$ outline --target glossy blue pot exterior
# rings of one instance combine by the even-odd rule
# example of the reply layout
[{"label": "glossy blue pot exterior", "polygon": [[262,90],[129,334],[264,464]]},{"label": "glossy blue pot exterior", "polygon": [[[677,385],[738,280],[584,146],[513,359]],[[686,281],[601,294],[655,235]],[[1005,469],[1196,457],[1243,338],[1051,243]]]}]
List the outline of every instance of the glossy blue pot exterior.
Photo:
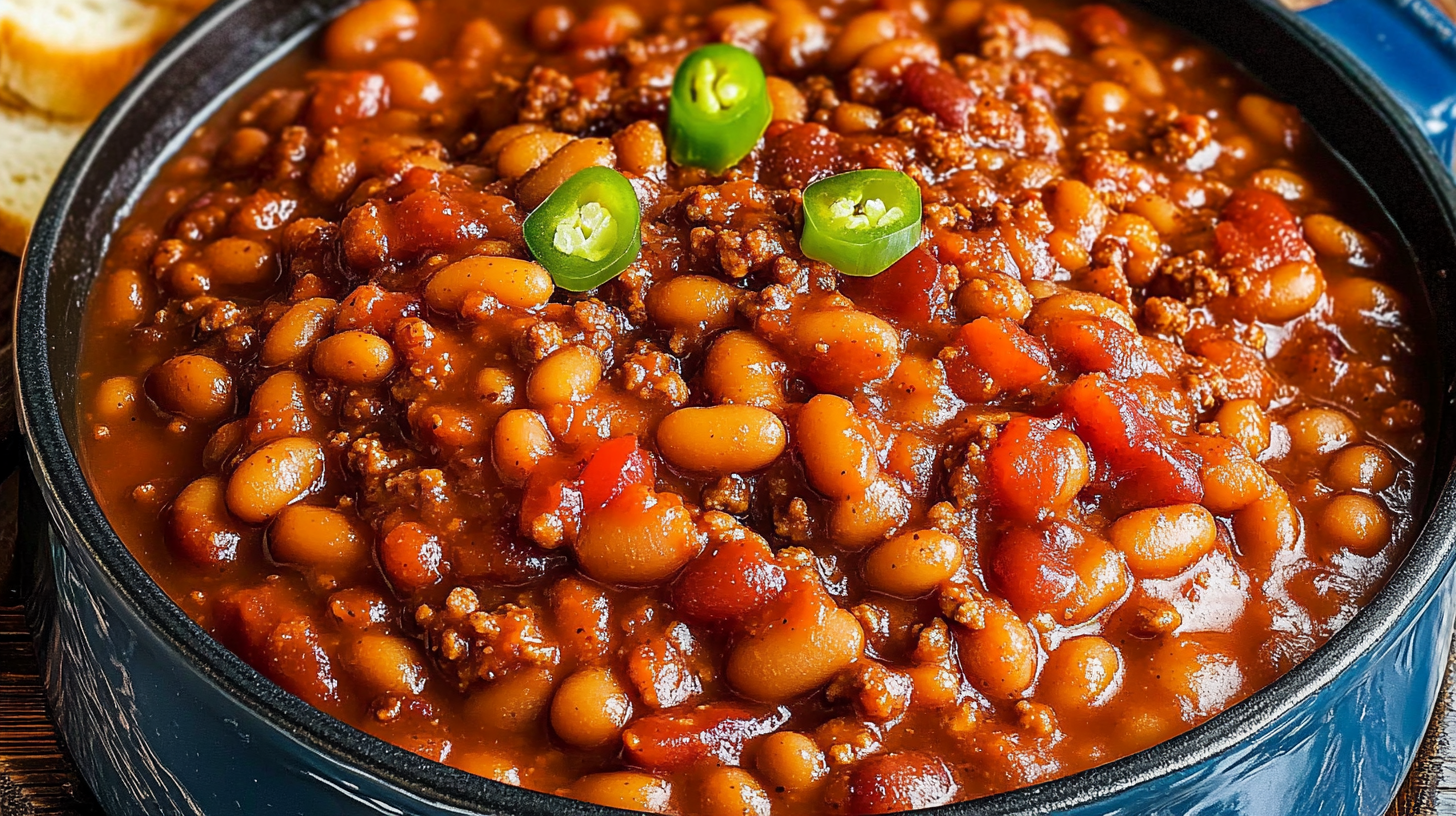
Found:
[{"label": "glossy blue pot exterior", "polygon": [[[17,306],[17,363],[22,422],[34,481],[23,488],[22,529],[34,585],[28,604],[52,708],[79,767],[107,811],[118,816],[218,816],[222,814],[495,814],[589,816],[620,812],[504,786],[436,764],[362,734],[294,699],[205,636],[149,579],[110,531],[74,460],[74,376],[80,308],[101,250],[97,244],[155,165],[196,119],[258,64],[317,25],[347,0],[231,0],[196,22],[100,120],[62,175],[32,240]],[[1118,762],[1024,790],[928,811],[939,816],[983,816],[1040,813],[1289,816],[1381,816],[1404,778],[1426,729],[1448,655],[1456,598],[1456,489],[1445,483],[1456,449],[1452,420],[1433,415],[1428,523],[1386,589],[1332,641],[1279,681],[1188,734]],[[1338,0],[1307,15],[1377,69],[1436,148],[1433,152],[1390,97],[1335,44],[1257,0],[1220,0],[1211,11],[1199,1],[1143,2],[1230,53],[1300,106],[1378,194],[1411,246],[1429,298],[1428,329],[1437,413],[1450,411],[1449,377],[1456,368],[1456,332],[1456,305],[1445,270],[1456,270],[1456,191],[1446,174],[1456,145],[1452,98],[1456,96],[1456,34],[1423,0]]]},{"label": "glossy blue pot exterior", "polygon": [[1456,157],[1456,24],[1425,0],[1336,0],[1306,11],[1302,16],[1371,70],[1399,100],[1432,143],[1449,168]]}]

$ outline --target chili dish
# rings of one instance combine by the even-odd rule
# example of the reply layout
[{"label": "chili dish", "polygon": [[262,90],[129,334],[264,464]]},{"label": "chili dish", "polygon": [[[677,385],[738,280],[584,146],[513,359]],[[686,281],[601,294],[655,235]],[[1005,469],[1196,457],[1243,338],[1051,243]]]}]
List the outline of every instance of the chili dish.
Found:
[{"label": "chili dish", "polygon": [[1407,261],[1375,205],[1297,115],[1203,45],[1138,13],[1112,6],[943,0],[676,2],[511,8],[469,0],[366,0],[241,94],[187,140],[114,235],[88,307],[81,371],[84,469],[112,525],[163,589],[208,632],[283,688],[345,722],[418,754],[497,781],[638,811],[699,814],[878,814],[972,799],[1065,775],[1147,748],[1199,724],[1276,679],[1326,641],[1382,586],[1415,530],[1428,391],[1401,281]]}]

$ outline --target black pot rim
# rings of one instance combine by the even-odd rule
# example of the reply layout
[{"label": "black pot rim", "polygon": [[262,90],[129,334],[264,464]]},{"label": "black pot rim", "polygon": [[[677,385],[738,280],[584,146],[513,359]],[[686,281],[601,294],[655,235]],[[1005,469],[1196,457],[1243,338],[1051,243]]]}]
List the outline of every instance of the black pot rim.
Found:
[{"label": "black pot rim", "polygon": [[[133,612],[215,684],[267,722],[335,762],[382,779],[426,801],[463,809],[504,807],[523,816],[594,816],[623,812],[492,782],[423,758],[364,733],[290,695],[211,638],[156,585],[110,527],[85,478],[64,431],[48,359],[47,309],[49,280],[65,213],[72,207],[82,177],[127,110],[156,87],[170,64],[250,0],[229,0],[207,10],[166,47],[90,128],[64,167],[38,219],[26,251],[15,311],[17,405],[33,474],[60,520],[79,532],[92,558]],[[940,816],[984,816],[1056,811],[1084,805],[1196,765],[1233,748],[1333,682],[1349,666],[1383,640],[1417,605],[1427,604],[1456,559],[1456,538],[1447,522],[1456,517],[1456,485],[1446,481],[1429,508],[1429,516],[1397,570],[1379,593],[1324,645],[1282,677],[1203,724],[1154,747],[1075,774],[1009,792],[923,811]],[[1255,0],[1248,8],[1264,24],[1283,27],[1306,49],[1322,55],[1389,124],[1423,178],[1444,204],[1442,216],[1449,230],[1456,234],[1456,184],[1421,132],[1374,76],[1326,37],[1285,9]]]}]

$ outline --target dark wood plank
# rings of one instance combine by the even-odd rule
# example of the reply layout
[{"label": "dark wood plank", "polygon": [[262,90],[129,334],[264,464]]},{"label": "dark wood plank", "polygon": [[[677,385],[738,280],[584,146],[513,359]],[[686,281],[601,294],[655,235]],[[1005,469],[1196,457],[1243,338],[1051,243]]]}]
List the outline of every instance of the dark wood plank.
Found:
[{"label": "dark wood plank", "polygon": [[30,638],[20,608],[0,608],[0,813],[4,816],[91,816],[101,813],[77,775],[49,720]]},{"label": "dark wood plank", "polygon": [[1453,684],[1453,668],[1456,664],[1456,651],[1448,663],[1445,685],[1424,742],[1410,774],[1387,816],[1430,816],[1434,814],[1456,814],[1456,688]]}]

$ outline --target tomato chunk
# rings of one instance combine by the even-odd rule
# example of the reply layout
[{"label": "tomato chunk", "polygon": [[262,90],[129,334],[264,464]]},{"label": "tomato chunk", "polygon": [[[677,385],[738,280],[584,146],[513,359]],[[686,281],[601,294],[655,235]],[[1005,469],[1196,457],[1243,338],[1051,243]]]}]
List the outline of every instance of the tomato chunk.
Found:
[{"label": "tomato chunk", "polygon": [[337,681],[334,674],[334,663],[314,621],[302,608],[290,587],[279,583],[229,590],[218,601],[216,633],[222,642],[290,692],[317,706],[333,711],[339,701]]},{"label": "tomato chunk", "polygon": [[331,710],[339,704],[338,681],[334,675],[333,663],[312,620],[302,619],[282,623],[273,630],[266,646],[266,659],[263,665],[265,673],[288,691],[316,706]]},{"label": "tomato chunk", "polygon": [[1068,625],[1086,621],[1125,594],[1131,579],[1124,556],[1101,539],[1090,537],[1077,528],[1063,522],[1052,522],[1038,528],[1018,528],[1007,534],[995,548],[991,568],[994,585],[1021,617],[1030,618],[1043,613],[1049,614],[1059,623]]},{"label": "tomato chunk", "polygon": [[475,218],[473,207],[455,200],[445,192],[419,191],[408,195],[393,207],[397,228],[398,249],[407,257],[415,257],[436,249],[445,250],[483,239],[488,235],[485,225]]},{"label": "tomato chunk", "polygon": [[655,479],[655,467],[647,452],[639,448],[635,434],[611,439],[602,445],[594,452],[580,474],[580,490],[585,510],[598,509],[608,504],[630,486],[635,485],[653,486]]},{"label": "tomato chunk", "polygon": [[285,620],[305,617],[304,609],[286,586],[266,583],[261,585],[228,590],[218,600],[216,634],[224,644],[247,660],[257,660],[273,629]]},{"label": "tomato chunk", "polygon": [[1097,461],[1096,477],[1114,492],[1120,503],[1129,508],[1202,501],[1203,489],[1199,476],[1200,459],[1163,432],[1127,387],[1098,373],[1080,378],[1063,392],[1061,402],[1064,410],[1073,421],[1078,434],[1090,447]]},{"label": "tomato chunk", "polygon": [[837,173],[842,165],[842,159],[839,135],[818,123],[773,123],[765,134],[763,179],[786,187],[803,188],[813,182]]},{"label": "tomato chunk", "polygon": [[677,611],[691,618],[708,622],[738,619],[760,608],[778,596],[784,589],[786,580],[783,569],[774,563],[772,551],[760,536],[750,534],[736,540],[721,543],[690,564],[679,578],[675,593]]},{"label": "tomato chunk", "polygon": [[574,541],[579,531],[584,503],[577,479],[577,466],[549,458],[528,480],[521,504],[520,515],[521,532],[543,547],[554,548]]},{"label": "tomato chunk", "polygon": [[417,317],[422,312],[419,298],[411,294],[389,291],[372,282],[358,287],[341,302],[335,321],[335,331],[370,330],[383,337],[389,337],[398,321],[406,317]]},{"label": "tomato chunk", "polygon": [[738,765],[746,741],[774,732],[788,720],[788,710],[782,707],[773,708],[751,707],[733,703],[715,703],[696,707],[686,711],[664,712],[635,720],[621,736],[631,763],[653,771],[670,772],[706,763]]},{"label": "tomato chunk", "polygon": [[1085,314],[1069,314],[1049,321],[1040,328],[1039,335],[1064,373],[1075,374],[1103,372],[1119,380],[1132,379],[1144,373],[1149,365],[1139,336],[1112,320],[1095,315]]},{"label": "tomato chunk", "polygon": [[869,278],[849,278],[844,281],[843,291],[859,304],[864,305],[884,315],[924,323],[932,321],[942,312],[948,301],[948,283],[940,264],[931,253],[922,247],[916,247],[882,273]]},{"label": "tomato chunk", "polygon": [[906,68],[903,76],[906,102],[935,115],[946,128],[959,131],[968,130],[972,111],[976,103],[975,93],[966,83],[953,73],[934,65],[926,63],[916,63]]},{"label": "tomato chunk", "polygon": [[1219,260],[1226,267],[1242,266],[1261,272],[1291,261],[1313,262],[1314,254],[1304,237],[1299,223],[1281,198],[1271,193],[1256,189],[1243,189],[1234,193],[1223,208],[1215,233]]},{"label": "tomato chunk", "polygon": [[950,354],[944,357],[949,382],[957,395],[969,401],[984,401],[1004,392],[1022,391],[1038,383],[1051,372],[1050,358],[1043,342],[1029,334],[1017,323],[1007,318],[982,317],[962,327],[958,333]]},{"label": "tomato chunk", "polygon": [[988,481],[1003,512],[1016,521],[1034,521],[1050,513],[1058,512],[1070,504],[1089,480],[1090,464],[1085,446],[1075,434],[1061,428],[1058,421],[1018,416],[1007,424],[987,454]]}]

